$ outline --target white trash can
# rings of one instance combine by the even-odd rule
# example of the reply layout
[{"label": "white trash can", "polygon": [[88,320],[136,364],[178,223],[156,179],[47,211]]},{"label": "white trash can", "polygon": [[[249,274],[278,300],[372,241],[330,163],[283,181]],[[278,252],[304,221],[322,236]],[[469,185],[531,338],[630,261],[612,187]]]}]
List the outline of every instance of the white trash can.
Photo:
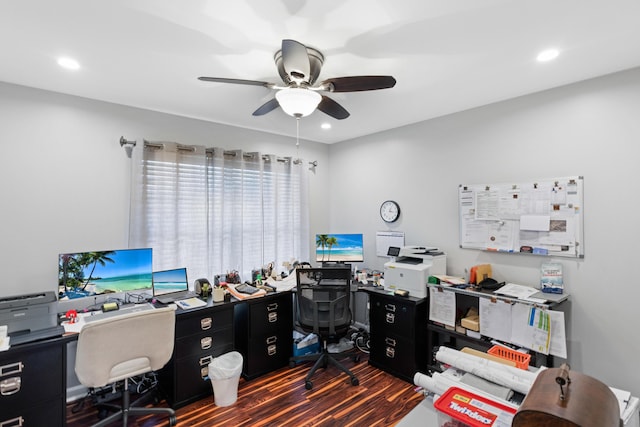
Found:
[{"label": "white trash can", "polygon": [[208,374],[212,384],[214,396],[214,402],[216,406],[224,407],[229,406],[235,403],[237,399],[237,393],[240,375],[242,371],[243,363],[243,357],[238,351],[231,351],[213,359],[208,366]]}]

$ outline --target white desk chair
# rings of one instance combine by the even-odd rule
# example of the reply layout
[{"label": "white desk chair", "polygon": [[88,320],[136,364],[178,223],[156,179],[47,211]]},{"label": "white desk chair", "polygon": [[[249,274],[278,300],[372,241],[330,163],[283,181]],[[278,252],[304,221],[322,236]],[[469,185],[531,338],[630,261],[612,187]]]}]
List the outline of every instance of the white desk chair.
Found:
[{"label": "white desk chair", "polygon": [[162,413],[169,415],[169,426],[176,425],[175,412],[170,408],[157,408],[135,407],[136,402],[131,403],[128,387],[128,379],[149,372],[161,369],[171,358],[174,346],[175,314],[173,306],[158,309],[126,314],[96,321],[85,325],[79,333],[75,369],[79,381],[86,387],[101,387],[124,379],[124,387],[122,393],[122,406],[110,405],[100,405],[115,408],[117,412],[98,422],[93,427],[104,426],[120,418],[122,419],[122,425],[126,427],[129,415],[155,414]]}]

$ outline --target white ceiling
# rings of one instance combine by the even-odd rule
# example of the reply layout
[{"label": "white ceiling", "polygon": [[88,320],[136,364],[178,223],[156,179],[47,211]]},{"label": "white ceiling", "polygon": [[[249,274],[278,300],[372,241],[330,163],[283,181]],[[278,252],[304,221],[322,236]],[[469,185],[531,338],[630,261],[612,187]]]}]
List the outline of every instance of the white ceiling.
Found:
[{"label": "white ceiling", "polygon": [[[337,142],[626,69],[640,66],[640,0],[629,0],[189,0],[0,0],[0,81],[22,85],[289,136],[296,136],[295,120],[278,109],[258,118],[251,113],[275,94],[265,87],[201,82],[196,77],[207,76],[257,80],[281,83],[272,57],[285,37],[320,50],[326,58],[319,79],[355,75],[393,75],[397,81],[395,88],[376,91],[328,94],[352,114],[346,120],[336,120],[318,111],[300,121],[300,138],[328,143]],[[551,63],[536,63],[537,52],[550,46],[560,50],[560,57]],[[81,68],[73,73],[56,65],[58,56],[72,56],[80,62]],[[332,130],[322,130],[319,125],[331,122]]]}]

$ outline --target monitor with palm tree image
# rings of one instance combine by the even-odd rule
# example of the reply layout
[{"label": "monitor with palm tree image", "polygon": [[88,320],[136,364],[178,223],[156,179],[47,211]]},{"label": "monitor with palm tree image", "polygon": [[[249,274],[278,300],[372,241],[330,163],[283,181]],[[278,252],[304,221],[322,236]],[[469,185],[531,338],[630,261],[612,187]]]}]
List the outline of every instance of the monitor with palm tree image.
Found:
[{"label": "monitor with palm tree image", "polygon": [[152,290],[152,248],[147,248],[106,251],[86,252],[59,254],[59,272],[58,287],[60,300],[69,300],[104,294],[146,290]]},{"label": "monitor with palm tree image", "polygon": [[363,239],[363,234],[316,234],[316,262],[329,263],[337,263],[360,262],[364,262]]}]

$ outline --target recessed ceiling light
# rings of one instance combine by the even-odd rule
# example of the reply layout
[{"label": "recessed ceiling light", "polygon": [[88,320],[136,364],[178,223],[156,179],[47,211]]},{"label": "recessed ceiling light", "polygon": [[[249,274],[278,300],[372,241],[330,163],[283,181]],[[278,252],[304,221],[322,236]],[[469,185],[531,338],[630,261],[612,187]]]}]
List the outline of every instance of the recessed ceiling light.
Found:
[{"label": "recessed ceiling light", "polygon": [[550,49],[542,51],[538,54],[537,59],[540,62],[546,62],[554,59],[558,57],[559,53],[560,52],[556,49]]},{"label": "recessed ceiling light", "polygon": [[80,67],[79,63],[75,60],[71,58],[67,57],[60,57],[57,62],[61,67],[72,70],[76,70],[80,68]]},{"label": "recessed ceiling light", "polygon": [[331,124],[329,123],[323,123],[321,126],[321,128],[327,130],[327,129],[331,129]]}]

